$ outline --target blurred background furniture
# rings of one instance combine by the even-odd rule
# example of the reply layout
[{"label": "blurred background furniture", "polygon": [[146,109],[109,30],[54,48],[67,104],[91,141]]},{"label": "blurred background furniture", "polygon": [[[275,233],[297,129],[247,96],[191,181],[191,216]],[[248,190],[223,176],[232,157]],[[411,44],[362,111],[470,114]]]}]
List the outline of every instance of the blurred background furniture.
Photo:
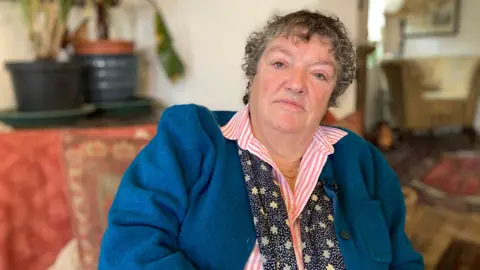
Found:
[{"label": "blurred background furniture", "polygon": [[440,57],[405,59],[394,59],[382,61],[381,66],[386,76],[391,97],[390,110],[396,124],[401,128],[413,131],[430,129],[447,126],[460,126],[472,131],[478,99],[480,92],[480,56],[440,56]]}]

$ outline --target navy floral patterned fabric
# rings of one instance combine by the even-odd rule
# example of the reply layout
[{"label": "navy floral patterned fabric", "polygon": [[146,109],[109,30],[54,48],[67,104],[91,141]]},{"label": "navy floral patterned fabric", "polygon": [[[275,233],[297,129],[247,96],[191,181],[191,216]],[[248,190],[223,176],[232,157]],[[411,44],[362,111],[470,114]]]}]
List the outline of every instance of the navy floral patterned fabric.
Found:
[{"label": "navy floral patterned fabric", "polygon": [[[290,232],[288,215],[286,206],[281,194],[281,190],[273,176],[272,168],[270,165],[248,151],[240,149],[239,153],[254,219],[258,244],[262,258],[263,270],[275,270],[279,269],[288,270],[298,269],[293,244],[292,236]],[[325,194],[322,182],[319,181],[300,216],[303,262],[306,269],[336,270],[345,269],[343,258],[339,248],[335,233],[333,208],[331,199]]]}]

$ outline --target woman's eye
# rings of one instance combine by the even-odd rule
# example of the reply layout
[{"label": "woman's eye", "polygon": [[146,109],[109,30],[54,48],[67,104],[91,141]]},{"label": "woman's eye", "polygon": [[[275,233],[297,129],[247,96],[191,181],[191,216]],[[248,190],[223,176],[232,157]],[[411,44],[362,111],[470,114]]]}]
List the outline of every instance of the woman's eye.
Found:
[{"label": "woman's eye", "polygon": [[316,73],[313,75],[319,79],[324,80],[326,80],[326,76],[321,73]]},{"label": "woman's eye", "polygon": [[276,61],[276,62],[273,63],[273,66],[277,68],[281,68],[285,67],[285,64],[281,62]]}]

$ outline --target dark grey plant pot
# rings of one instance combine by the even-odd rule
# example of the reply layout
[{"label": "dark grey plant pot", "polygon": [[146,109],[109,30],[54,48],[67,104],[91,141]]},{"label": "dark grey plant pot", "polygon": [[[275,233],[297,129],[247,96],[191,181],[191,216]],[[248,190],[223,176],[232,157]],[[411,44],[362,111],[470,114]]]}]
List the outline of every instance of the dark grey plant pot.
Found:
[{"label": "dark grey plant pot", "polygon": [[80,88],[80,68],[74,62],[62,62],[42,60],[41,61],[23,62],[8,62],[4,65],[9,70],[14,88],[18,111],[37,111],[66,110],[80,108],[84,102],[83,94]]},{"label": "dark grey plant pot", "polygon": [[132,54],[125,54],[121,55],[75,55],[73,60],[81,66],[82,82],[82,90],[85,96],[86,102],[95,104],[122,101],[134,99],[137,86],[137,65],[138,60],[136,55]]}]

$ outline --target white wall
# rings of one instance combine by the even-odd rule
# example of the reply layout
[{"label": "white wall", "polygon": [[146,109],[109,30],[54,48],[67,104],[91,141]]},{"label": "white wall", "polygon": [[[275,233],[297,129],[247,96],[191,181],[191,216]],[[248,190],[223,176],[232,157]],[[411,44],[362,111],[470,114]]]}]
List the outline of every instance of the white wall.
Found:
[{"label": "white wall", "polygon": [[0,109],[9,109],[15,106],[13,92],[11,89],[10,78],[8,73],[4,66],[4,60],[14,60],[31,59],[33,55],[28,42],[27,41],[27,32],[21,19],[20,12],[16,5],[8,2],[1,2],[0,5]]},{"label": "white wall", "polygon": [[480,19],[479,15],[480,7],[480,0],[460,0],[459,33],[455,36],[411,38],[408,39],[405,44],[404,53],[406,57],[415,56],[438,55],[480,55],[480,29],[479,25]]},{"label": "white wall", "polygon": [[[281,14],[303,8],[311,8],[337,15],[342,19],[351,33],[352,38],[357,39],[357,23],[358,18],[356,0],[321,1],[317,0],[268,0],[258,1],[254,0],[232,1],[216,0],[186,1],[158,0],[179,52],[188,68],[185,80],[175,85],[170,84],[158,65],[153,75],[154,94],[166,104],[188,103],[190,102],[202,104],[214,109],[236,110],[242,107],[242,99],[245,89],[246,81],[241,69],[244,46],[249,33],[259,27],[276,12]],[[354,107],[355,92],[352,88],[342,100],[340,108],[335,110],[335,115],[342,116],[352,111]],[[148,12],[143,16],[144,20],[138,27],[145,30],[148,24]]]},{"label": "white wall", "polygon": [[[339,16],[346,25],[353,39],[357,40],[358,36],[357,21],[358,21],[357,0],[261,0],[239,0],[235,1],[215,0],[157,0],[175,42],[176,48],[184,62],[188,72],[184,80],[174,85],[170,84],[156,60],[153,49],[155,43],[153,33],[153,13],[146,4],[139,5],[135,14],[129,14],[131,20],[138,19],[135,34],[139,49],[149,51],[152,66],[151,71],[151,94],[167,105],[183,103],[198,103],[214,109],[236,110],[243,106],[242,101],[246,83],[241,67],[245,42],[249,33],[259,27],[276,12],[283,13],[292,11],[302,8],[311,8]],[[20,44],[26,44],[26,34],[17,35],[18,30],[23,28],[18,22],[13,29],[11,25],[0,24],[0,37],[7,31],[12,37],[8,45],[0,48],[0,62],[5,57],[10,58],[9,52]],[[340,117],[353,111],[355,102],[355,91],[353,85],[340,101],[340,108],[335,109],[334,113]],[[3,74],[0,78],[0,87],[8,90],[0,90],[1,97],[8,96],[5,92],[10,90]],[[116,35],[127,37],[132,35],[129,29],[127,32],[115,31]],[[28,54],[28,50],[23,49],[18,53],[23,56]],[[138,0],[130,0],[129,3],[139,3]],[[125,26],[125,17],[121,16],[121,20]]]}]

